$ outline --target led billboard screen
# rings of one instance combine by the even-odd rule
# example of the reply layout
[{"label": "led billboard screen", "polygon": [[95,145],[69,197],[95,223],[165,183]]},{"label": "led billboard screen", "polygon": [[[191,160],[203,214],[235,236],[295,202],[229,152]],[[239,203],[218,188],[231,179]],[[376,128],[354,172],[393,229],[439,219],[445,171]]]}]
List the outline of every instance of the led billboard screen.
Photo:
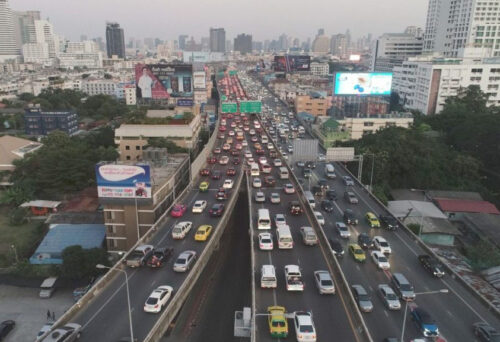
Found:
[{"label": "led billboard screen", "polygon": [[167,99],[171,97],[189,97],[193,95],[193,86],[192,82],[193,72],[191,64],[171,64],[137,64],[135,68],[135,75],[137,91],[137,98],[145,100],[152,99]]},{"label": "led billboard screen", "polygon": [[392,77],[392,73],[337,73],[335,76],[334,95],[377,95],[381,96],[386,95],[390,95],[391,91]]},{"label": "led billboard screen", "polygon": [[310,71],[310,56],[298,55],[288,55],[284,56],[274,56],[274,70],[280,72],[308,71]]},{"label": "led billboard screen", "polygon": [[131,165],[109,164],[97,164],[95,167],[97,188],[98,190],[98,197],[111,198],[151,198],[151,184],[150,169],[149,165]]}]

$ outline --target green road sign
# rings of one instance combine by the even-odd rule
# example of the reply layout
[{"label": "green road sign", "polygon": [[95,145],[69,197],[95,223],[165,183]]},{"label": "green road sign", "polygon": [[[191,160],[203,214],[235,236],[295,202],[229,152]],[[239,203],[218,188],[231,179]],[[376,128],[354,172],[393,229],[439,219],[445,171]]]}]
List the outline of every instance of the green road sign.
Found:
[{"label": "green road sign", "polygon": [[237,74],[237,70],[230,70],[229,73],[230,76],[236,75]]},{"label": "green road sign", "polygon": [[240,112],[243,113],[261,113],[262,111],[262,102],[260,101],[241,101],[240,104]]},{"label": "green road sign", "polygon": [[224,113],[236,113],[238,109],[237,107],[237,103],[231,102],[223,102],[221,105],[221,112]]},{"label": "green road sign", "polygon": [[222,95],[221,98],[222,101],[226,101],[227,99],[228,98],[224,95]]}]

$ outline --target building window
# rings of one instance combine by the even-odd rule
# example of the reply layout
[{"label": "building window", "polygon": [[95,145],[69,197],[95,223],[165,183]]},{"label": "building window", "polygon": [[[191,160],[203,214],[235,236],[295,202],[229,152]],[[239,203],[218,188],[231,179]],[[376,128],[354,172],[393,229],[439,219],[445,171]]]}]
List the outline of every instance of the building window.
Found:
[{"label": "building window", "polygon": [[126,145],[128,146],[125,146],[126,151],[127,150],[130,150],[130,146]]},{"label": "building window", "polygon": [[126,160],[131,160],[131,157],[130,156],[126,156]]},{"label": "building window", "polygon": [[375,124],[372,122],[364,122],[364,126],[367,127],[371,127]]},{"label": "building window", "polygon": [[141,150],[141,146],[137,145],[136,146],[136,150]]}]

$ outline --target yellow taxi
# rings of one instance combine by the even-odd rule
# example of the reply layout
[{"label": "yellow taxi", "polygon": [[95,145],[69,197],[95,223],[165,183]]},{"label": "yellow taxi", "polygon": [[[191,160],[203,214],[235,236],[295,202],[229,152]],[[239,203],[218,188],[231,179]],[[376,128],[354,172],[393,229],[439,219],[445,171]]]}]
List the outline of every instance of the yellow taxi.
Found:
[{"label": "yellow taxi", "polygon": [[268,321],[270,333],[273,338],[286,338],[288,334],[288,323],[285,314],[286,310],[285,307],[279,306],[271,306],[267,308],[268,314]]},{"label": "yellow taxi", "polygon": [[199,190],[202,192],[204,192],[208,191],[209,187],[209,182],[205,181],[201,182],[199,186]]},{"label": "yellow taxi", "polygon": [[380,228],[380,222],[376,215],[375,214],[371,212],[367,212],[365,216],[365,218],[367,222],[370,226],[372,228]]},{"label": "yellow taxi", "polygon": [[194,235],[195,241],[206,241],[210,235],[212,230],[212,226],[210,225],[201,225],[197,230],[195,236]]},{"label": "yellow taxi", "polygon": [[361,262],[365,262],[366,259],[366,255],[362,248],[357,244],[355,243],[350,243],[348,247],[350,253],[353,257],[355,261]]},{"label": "yellow taxi", "polygon": [[254,144],[254,148],[257,149],[262,149],[262,145],[261,144],[257,142],[257,143]]}]

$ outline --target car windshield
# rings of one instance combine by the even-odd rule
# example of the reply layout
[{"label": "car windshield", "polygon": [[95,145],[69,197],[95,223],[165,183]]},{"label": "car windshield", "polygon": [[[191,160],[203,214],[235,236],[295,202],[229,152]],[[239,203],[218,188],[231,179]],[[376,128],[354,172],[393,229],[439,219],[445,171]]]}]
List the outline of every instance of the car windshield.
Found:
[{"label": "car windshield", "polygon": [[383,242],[379,242],[379,245],[383,247],[388,247],[389,246],[387,242],[381,241]]},{"label": "car windshield", "polygon": [[355,249],[354,252],[355,254],[360,255],[364,254],[363,250],[359,249]]},{"label": "car windshield", "polygon": [[321,279],[321,284],[324,286],[332,286],[333,284],[333,282],[331,280],[327,279],[323,279],[322,281]]},{"label": "car windshield", "polygon": [[184,264],[186,263],[186,259],[184,258],[178,258],[176,262],[176,264]]},{"label": "car windshield", "polygon": [[181,233],[182,231],[182,229],[178,227],[174,227],[173,232],[176,233]]},{"label": "car windshield", "polygon": [[275,327],[285,327],[285,322],[283,321],[272,321],[272,326]]},{"label": "car windshield", "polygon": [[370,301],[370,297],[368,295],[364,294],[360,295],[359,296],[359,300],[362,301]]},{"label": "car windshield", "polygon": [[299,329],[300,332],[303,333],[312,333],[313,331],[313,326],[311,325],[301,325]]},{"label": "car windshield", "polygon": [[393,293],[387,293],[386,296],[387,299],[390,300],[397,300],[397,296]]},{"label": "car windshield", "polygon": [[404,291],[413,291],[413,287],[411,285],[407,284],[402,284],[401,286],[401,290]]},{"label": "car windshield", "polygon": [[378,258],[379,262],[387,262],[387,258],[380,256]]},{"label": "car windshield", "polygon": [[158,300],[157,298],[149,297],[147,300],[146,304],[151,305],[155,305],[157,304]]}]

